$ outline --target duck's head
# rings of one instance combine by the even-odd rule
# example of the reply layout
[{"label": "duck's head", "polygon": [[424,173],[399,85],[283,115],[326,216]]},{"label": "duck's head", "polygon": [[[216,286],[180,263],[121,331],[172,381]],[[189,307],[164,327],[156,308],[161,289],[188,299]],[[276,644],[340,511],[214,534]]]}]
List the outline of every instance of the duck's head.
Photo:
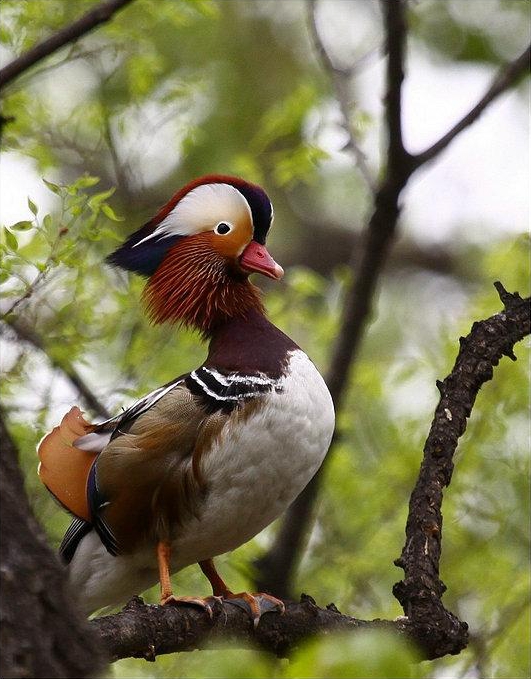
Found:
[{"label": "duck's head", "polygon": [[173,321],[195,326],[207,334],[219,323],[231,317],[244,315],[250,308],[261,308],[258,290],[248,282],[249,273],[257,272],[274,279],[282,278],[283,271],[264,246],[273,217],[273,209],[267,194],[258,186],[236,177],[220,175],[208,175],[189,183],[174,195],[147,224],[130,236],[124,244],[108,257],[109,263],[149,278],[144,294],[150,315],[155,322]]}]

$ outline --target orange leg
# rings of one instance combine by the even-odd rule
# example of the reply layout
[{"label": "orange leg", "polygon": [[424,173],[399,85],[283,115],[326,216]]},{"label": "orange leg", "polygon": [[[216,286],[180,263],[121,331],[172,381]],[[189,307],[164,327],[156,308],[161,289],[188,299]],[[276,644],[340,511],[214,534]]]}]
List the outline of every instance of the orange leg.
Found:
[{"label": "orange leg", "polygon": [[207,559],[209,560],[199,562],[201,569],[211,584],[214,596],[220,596],[226,598],[232,594],[223,580],[216,570],[212,559]]},{"label": "orange leg", "polygon": [[200,567],[212,586],[214,597],[221,597],[228,602],[238,606],[248,613],[253,621],[254,627],[256,628],[263,613],[274,611],[284,613],[285,609],[284,603],[280,600],[270,595],[262,593],[251,594],[246,592],[235,594],[229,589],[215,568],[212,558],[205,561],[199,562]]},{"label": "orange leg", "polygon": [[157,556],[159,572],[159,577],[161,589],[161,604],[163,605],[173,598],[172,586],[171,583],[169,569],[171,550],[170,544],[167,542],[158,542],[157,547]]},{"label": "orange leg", "polygon": [[194,605],[204,609],[212,619],[213,615],[212,606],[216,597],[208,597],[204,599],[197,597],[190,597],[184,596],[176,598],[173,594],[170,576],[170,565],[171,547],[170,543],[163,541],[157,542],[157,556],[159,571],[159,576],[161,591],[161,605],[171,604],[176,605]]}]

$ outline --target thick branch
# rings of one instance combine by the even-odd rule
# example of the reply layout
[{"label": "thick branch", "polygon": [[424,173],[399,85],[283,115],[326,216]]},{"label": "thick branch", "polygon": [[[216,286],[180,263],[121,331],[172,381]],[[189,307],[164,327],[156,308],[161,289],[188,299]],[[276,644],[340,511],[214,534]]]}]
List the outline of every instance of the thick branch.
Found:
[{"label": "thick branch", "polygon": [[531,44],[518,58],[501,68],[488,89],[483,96],[473,108],[445,134],[436,142],[424,151],[413,156],[413,164],[415,169],[436,157],[439,153],[445,149],[458,134],[476,121],[484,110],[501,94],[513,86],[522,75],[529,70],[531,51]]},{"label": "thick branch", "polygon": [[120,613],[95,619],[90,622],[99,635],[110,662],[127,657],[143,658],[153,662],[158,655],[177,652],[185,652],[203,649],[255,647],[280,657],[287,657],[305,641],[314,636],[341,632],[354,634],[361,629],[386,629],[405,636],[422,649],[424,645],[423,630],[417,628],[406,618],[399,618],[395,621],[377,620],[368,621],[356,619],[340,613],[332,603],[324,609],[317,606],[311,597],[302,594],[300,603],[286,602],[286,612],[282,615],[275,613],[263,615],[256,630],[246,613],[236,606],[226,603],[215,604],[212,621],[203,610],[193,606],[169,606],[145,605],[140,597],[134,597]]},{"label": "thick branch", "polygon": [[301,604],[288,603],[285,615],[269,614],[263,616],[256,631],[248,615],[238,607],[225,603],[215,605],[211,621],[205,611],[193,606],[146,606],[139,597],[134,597],[121,613],[94,619],[91,624],[98,630],[110,660],[128,657],[143,657],[151,661],[160,654],[226,646],[228,641],[233,647],[257,646],[283,658],[306,638],[323,631],[355,629],[368,623],[341,615],[333,606],[331,610],[318,608],[312,598],[303,596]]},{"label": "thick branch", "polygon": [[[409,176],[406,166],[397,162],[398,158],[406,155],[401,143],[401,133],[398,142],[389,135],[387,173],[375,197],[375,209],[364,235],[365,244],[353,286],[346,293],[339,330],[326,379],[337,412],[341,407],[349,377],[349,369],[357,352],[369,317],[375,289],[394,235],[399,212],[398,201],[399,195]],[[298,557],[298,552],[303,543],[303,537],[307,532],[322,476],[322,468],[288,510],[282,526],[270,551],[255,563],[257,570],[257,587],[284,596],[289,596],[292,576]],[[396,133],[396,120],[400,118],[400,95],[402,80],[402,62],[406,32],[403,1],[383,2],[387,24],[387,43],[384,49],[388,54],[387,75],[386,118]]]},{"label": "thick branch", "polygon": [[98,5],[89,11],[79,19],[58,31],[42,42],[36,45],[28,51],[8,64],[0,70],[0,87],[6,85],[26,71],[35,64],[67,44],[72,42],[89,32],[97,26],[110,20],[113,15],[133,0],[109,0]]},{"label": "thick branch", "polygon": [[394,586],[393,592],[413,624],[426,627],[429,645],[426,649],[429,657],[440,657],[442,646],[451,648],[445,652],[458,653],[467,644],[467,626],[444,608],[441,598],[446,588],[439,578],[439,562],[441,553],[443,488],[449,485],[453,470],[453,456],[460,438],[466,429],[466,425],[479,390],[484,383],[492,378],[493,368],[505,354],[514,360],[513,345],[530,333],[530,298],[522,300],[518,294],[509,295],[499,283],[495,283],[505,307],[503,311],[483,321],[474,323],[469,336],[460,339],[460,351],[450,375],[442,382],[437,383],[441,396],[424,449],[424,457],[416,485],[411,496],[406,531],[406,541],[401,556],[394,563],[405,570],[405,579]]}]

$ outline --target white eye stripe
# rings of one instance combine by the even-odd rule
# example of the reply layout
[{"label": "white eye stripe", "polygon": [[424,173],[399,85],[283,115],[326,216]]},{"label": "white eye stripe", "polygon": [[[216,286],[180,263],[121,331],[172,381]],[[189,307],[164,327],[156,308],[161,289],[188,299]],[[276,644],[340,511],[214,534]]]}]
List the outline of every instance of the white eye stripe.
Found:
[{"label": "white eye stripe", "polygon": [[252,215],[250,207],[244,196],[233,186],[223,183],[213,183],[200,185],[187,193],[158,225],[153,232],[137,243],[134,247],[152,238],[162,238],[177,235],[185,236],[212,230],[217,225],[222,222],[232,225],[248,220],[252,225]]}]

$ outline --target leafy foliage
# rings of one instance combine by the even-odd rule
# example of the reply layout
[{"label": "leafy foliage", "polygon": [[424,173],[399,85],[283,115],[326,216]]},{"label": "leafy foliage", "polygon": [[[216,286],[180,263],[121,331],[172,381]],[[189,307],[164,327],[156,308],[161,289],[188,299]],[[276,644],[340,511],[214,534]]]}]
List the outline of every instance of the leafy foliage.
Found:
[{"label": "leafy foliage", "polygon": [[[1,228],[4,339],[2,398],[19,451],[33,508],[56,545],[69,520],[36,479],[34,447],[40,438],[79,397],[66,376],[74,367],[108,408],[117,410],[138,396],[199,364],[205,353],[196,335],[178,328],[150,328],[139,303],[142,282],[102,266],[105,255],[190,177],[212,171],[237,172],[265,185],[274,199],[277,228],[273,230],[271,248],[293,264],[280,286],[264,285],[270,318],[302,346],[325,373],[350,272],[337,255],[332,267],[312,267],[293,256],[316,237],[307,223],[339,218],[344,233],[359,221],[371,197],[348,157],[331,159],[321,128],[337,133],[337,123],[329,123],[332,94],[310,53],[299,3],[279,3],[136,0],[117,19],[41,65],[7,91],[1,112],[16,119],[4,128],[3,150],[32,157],[54,202],[45,210],[33,194],[26,199],[30,217]],[[465,240],[451,243],[460,266],[445,276],[417,266],[390,271],[382,284],[377,314],[356,364],[344,408],[338,415],[339,440],[327,469],[316,522],[298,572],[296,588],[359,618],[392,617],[402,613],[390,590],[401,574],[392,561],[400,554],[408,500],[437,398],[435,380],[448,374],[457,352],[457,337],[467,333],[472,321],[499,311],[500,303],[491,285],[494,279],[524,294],[529,281],[528,236],[507,239],[502,236],[473,249]],[[229,650],[161,657],[153,667],[132,659],[118,662],[114,676],[266,677],[529,676],[529,653],[529,489],[527,368],[528,343],[516,347],[517,363],[504,359],[480,394],[459,451],[453,481],[445,494],[442,577],[448,587],[444,604],[471,625],[472,643],[460,656],[417,665],[413,653],[398,640],[376,635],[318,640],[301,649],[290,662],[272,660],[258,652]],[[503,58],[495,37],[511,38],[486,18],[473,17],[454,2],[416,5],[411,18],[412,34],[442,58],[495,64]],[[54,0],[4,1],[3,48],[17,54],[93,6],[94,2]],[[232,587],[249,587],[253,559],[268,547],[276,528],[274,524],[250,543],[218,561]],[[206,594],[209,588],[197,569],[189,568],[175,578],[179,592]],[[496,10],[511,24],[524,3],[510,2]],[[376,125],[356,103],[352,118],[370,130]],[[18,326],[37,334],[41,348],[15,334]]]}]

